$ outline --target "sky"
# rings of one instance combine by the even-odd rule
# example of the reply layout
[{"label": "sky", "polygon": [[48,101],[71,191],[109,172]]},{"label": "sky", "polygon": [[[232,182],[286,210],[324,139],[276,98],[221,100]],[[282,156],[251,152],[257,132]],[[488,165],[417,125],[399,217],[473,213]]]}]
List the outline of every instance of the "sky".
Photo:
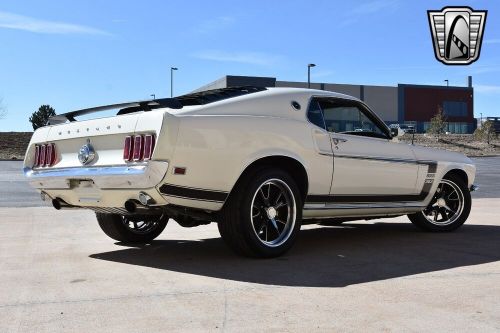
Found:
[{"label": "sky", "polygon": [[[170,97],[170,66],[180,68],[174,74],[174,95],[184,94],[226,75],[269,76],[288,81],[307,81],[307,63],[315,63],[311,76],[312,82],[382,85],[395,85],[403,83],[442,85],[447,78],[450,85],[465,86],[468,75],[472,75],[475,92],[474,110],[476,117],[500,115],[500,1],[414,1],[392,0],[359,1],[307,0],[201,1],[57,0],[0,0],[0,99],[7,112],[0,121],[0,131],[32,131],[28,118],[41,104],[50,104],[59,113],[92,106],[149,98],[152,93],[157,97]],[[488,10],[488,14],[480,57],[478,61],[468,66],[446,66],[435,60],[426,10],[438,10],[449,5],[467,5],[477,10]]]}]

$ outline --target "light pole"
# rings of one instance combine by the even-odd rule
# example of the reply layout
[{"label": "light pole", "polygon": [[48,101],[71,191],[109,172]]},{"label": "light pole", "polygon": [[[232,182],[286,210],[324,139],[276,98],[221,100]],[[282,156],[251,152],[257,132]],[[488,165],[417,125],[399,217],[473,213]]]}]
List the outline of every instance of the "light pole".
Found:
[{"label": "light pole", "polygon": [[317,65],[310,63],[312,64],[308,64],[308,88],[310,88],[310,70],[311,68],[316,66]]},{"label": "light pole", "polygon": [[443,81],[446,82],[447,87],[449,87],[449,80],[447,79]]},{"label": "light pole", "polygon": [[480,114],[480,127],[482,127],[482,111]]},{"label": "light pole", "polygon": [[170,74],[171,78],[170,76],[171,80],[171,97],[173,97],[173,71],[175,71],[179,69],[175,67],[171,67],[171,74],[170,72],[171,76]]},{"label": "light pole", "polygon": [[149,95],[153,98],[153,100],[157,99],[155,98],[155,94],[154,94]]}]

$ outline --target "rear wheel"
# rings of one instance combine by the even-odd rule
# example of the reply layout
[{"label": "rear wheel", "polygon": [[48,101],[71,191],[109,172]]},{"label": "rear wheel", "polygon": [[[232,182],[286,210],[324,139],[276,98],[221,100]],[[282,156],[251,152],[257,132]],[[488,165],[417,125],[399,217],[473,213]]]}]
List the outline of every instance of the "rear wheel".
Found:
[{"label": "rear wheel", "polygon": [[121,242],[134,243],[149,243],[159,235],[160,235],[166,226],[169,218],[165,215],[159,216],[132,216],[134,215],[126,216],[115,214],[95,213],[100,227],[106,235],[113,239]]},{"label": "rear wheel", "polygon": [[466,185],[463,180],[455,175],[448,175],[441,180],[435,193],[429,205],[421,212],[409,215],[408,216],[411,222],[420,228],[429,231],[452,231],[458,228],[465,222],[469,215],[471,207],[471,195]]},{"label": "rear wheel", "polygon": [[291,248],[300,229],[302,213],[302,199],[295,181],[286,173],[278,169],[271,168],[259,170],[245,179],[231,195],[223,211],[221,220],[218,224],[219,231],[224,241],[236,252],[243,255],[257,257],[275,257],[281,255]]}]

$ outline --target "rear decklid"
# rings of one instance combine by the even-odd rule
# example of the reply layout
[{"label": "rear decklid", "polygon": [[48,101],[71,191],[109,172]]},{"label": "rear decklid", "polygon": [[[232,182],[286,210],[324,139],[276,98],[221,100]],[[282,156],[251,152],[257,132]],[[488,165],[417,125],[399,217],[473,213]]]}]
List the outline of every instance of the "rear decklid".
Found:
[{"label": "rear decklid", "polygon": [[[79,167],[83,166],[78,157],[80,149],[86,144],[90,144],[95,152],[95,158],[85,166],[105,166],[126,164],[123,157],[125,138],[129,136],[142,135],[153,135],[158,138],[163,122],[165,109],[158,109],[148,112],[142,112],[135,110],[131,113],[110,117],[79,121],[73,121],[46,126],[35,131],[27,151],[25,159],[25,167],[32,168],[35,164],[36,147],[53,144],[56,152],[56,163],[51,167],[56,168]],[[60,122],[65,115],[56,117],[56,122]]]}]

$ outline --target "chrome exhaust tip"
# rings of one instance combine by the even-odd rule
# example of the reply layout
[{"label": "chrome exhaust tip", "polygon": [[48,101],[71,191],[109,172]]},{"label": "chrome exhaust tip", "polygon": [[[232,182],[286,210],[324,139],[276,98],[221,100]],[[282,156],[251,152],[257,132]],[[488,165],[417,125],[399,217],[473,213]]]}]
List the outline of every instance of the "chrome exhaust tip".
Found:
[{"label": "chrome exhaust tip", "polygon": [[139,201],[143,206],[147,206],[155,203],[151,196],[144,192],[140,192],[138,196],[139,200]]}]

